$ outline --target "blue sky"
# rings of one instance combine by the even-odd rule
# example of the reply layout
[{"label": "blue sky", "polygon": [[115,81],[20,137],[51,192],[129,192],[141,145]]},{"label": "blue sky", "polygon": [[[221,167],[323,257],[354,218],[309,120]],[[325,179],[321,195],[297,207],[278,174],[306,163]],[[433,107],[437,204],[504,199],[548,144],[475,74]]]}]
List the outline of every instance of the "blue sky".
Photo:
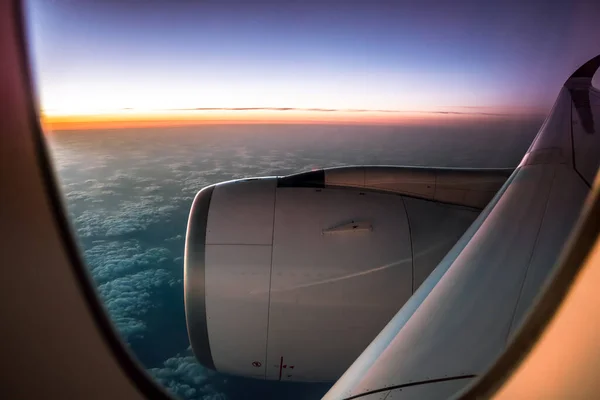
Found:
[{"label": "blue sky", "polygon": [[204,107],[228,108],[237,107],[345,108],[429,111],[481,107],[496,110],[537,108],[548,109],[565,78],[582,62],[600,52],[600,27],[595,23],[600,17],[600,5],[587,1],[520,2],[516,1],[496,2],[479,1],[451,2],[430,0],[420,1],[279,1],[275,2],[112,0],[105,1],[29,0],[29,17],[34,65],[43,109],[61,114],[95,113],[130,108],[141,111]]}]

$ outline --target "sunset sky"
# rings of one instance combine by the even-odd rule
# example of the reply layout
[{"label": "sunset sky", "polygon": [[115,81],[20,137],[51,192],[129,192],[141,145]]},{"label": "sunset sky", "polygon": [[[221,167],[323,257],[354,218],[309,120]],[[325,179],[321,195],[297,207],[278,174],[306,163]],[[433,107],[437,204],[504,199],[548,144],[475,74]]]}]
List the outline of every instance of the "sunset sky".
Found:
[{"label": "sunset sky", "polygon": [[140,120],[147,124],[208,121],[371,122],[418,121],[433,118],[497,117],[547,112],[565,78],[580,64],[600,52],[600,5],[587,1],[553,1],[547,3],[467,1],[458,3],[443,1],[275,1],[271,2],[114,0],[97,1],[71,0],[29,0],[28,21],[33,67],[43,114],[58,127],[81,126],[120,121],[127,125]]}]

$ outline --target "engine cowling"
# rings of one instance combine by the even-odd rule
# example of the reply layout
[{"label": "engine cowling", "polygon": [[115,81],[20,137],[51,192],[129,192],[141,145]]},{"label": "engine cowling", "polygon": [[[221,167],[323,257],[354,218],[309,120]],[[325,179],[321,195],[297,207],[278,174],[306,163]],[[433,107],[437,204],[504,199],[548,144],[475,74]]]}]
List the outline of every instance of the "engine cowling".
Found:
[{"label": "engine cowling", "polygon": [[509,175],[510,170],[460,170],[390,167],[349,167],[316,171],[284,177],[251,178],[221,183],[202,189],[194,199],[188,223],[184,269],[185,303],[188,332],[194,354],[203,365],[227,373],[264,379],[303,381],[328,381],[337,379],[409,298],[469,226]]}]

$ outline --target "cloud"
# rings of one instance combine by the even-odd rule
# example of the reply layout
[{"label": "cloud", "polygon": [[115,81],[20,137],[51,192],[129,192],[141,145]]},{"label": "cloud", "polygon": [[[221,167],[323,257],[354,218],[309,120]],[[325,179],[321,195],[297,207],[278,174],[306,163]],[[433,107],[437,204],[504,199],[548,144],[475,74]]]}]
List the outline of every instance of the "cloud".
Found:
[{"label": "cloud", "polygon": [[146,230],[152,224],[158,223],[168,218],[172,213],[178,209],[177,205],[166,204],[163,196],[154,195],[156,196],[140,196],[133,200],[120,201],[115,208],[86,209],[81,212],[74,218],[73,222],[79,236],[84,238],[96,236],[99,237],[111,237],[124,235]]},{"label": "cloud", "polygon": [[133,338],[143,337],[143,333],[147,328],[145,317],[149,310],[153,308],[152,294],[161,287],[178,285],[181,281],[176,279],[167,271],[163,269],[149,269],[137,273],[121,277],[105,283],[98,286],[98,291],[113,322],[127,343]]},{"label": "cloud", "polygon": [[147,371],[162,385],[167,388],[170,392],[185,399],[192,400],[227,400],[227,396],[215,387],[215,383],[227,384],[227,379],[215,372],[205,368],[198,363],[189,349],[183,355],[179,354],[166,360],[161,368],[152,368]]},{"label": "cloud", "polygon": [[80,200],[89,201],[87,200],[92,200],[95,196],[91,193],[86,191],[78,190],[74,190],[65,194],[67,201],[72,202]]},{"label": "cloud", "polygon": [[321,398],[329,389],[332,384],[324,383],[309,384],[294,382],[277,382],[252,378],[239,377],[222,374],[199,365],[189,347],[186,351],[168,359],[164,362],[162,367],[148,369],[149,373],[162,385],[172,393],[186,400],[206,400],[249,399],[284,399],[297,400],[311,398]]},{"label": "cloud", "polygon": [[97,282],[102,283],[139,268],[151,267],[156,268],[167,261],[171,258],[171,253],[168,249],[161,247],[156,247],[144,249],[138,240],[125,240],[123,241],[96,241],[85,249],[84,254],[85,259],[93,275]]},{"label": "cloud", "polygon": [[166,239],[164,240],[167,242],[182,242],[184,238],[184,235],[180,234],[177,235]]}]

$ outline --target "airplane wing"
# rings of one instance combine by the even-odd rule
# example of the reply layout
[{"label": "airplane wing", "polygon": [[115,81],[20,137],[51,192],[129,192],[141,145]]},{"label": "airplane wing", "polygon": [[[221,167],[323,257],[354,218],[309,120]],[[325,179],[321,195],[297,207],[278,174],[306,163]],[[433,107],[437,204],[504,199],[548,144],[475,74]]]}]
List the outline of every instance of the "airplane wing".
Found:
[{"label": "airplane wing", "polygon": [[520,164],[493,199],[415,293],[330,390],[324,399],[400,399],[447,398],[462,389],[486,371],[503,352],[523,320],[549,274],[580,212],[600,163],[600,89],[592,85],[600,60],[600,55],[581,67],[566,81],[551,112]]}]

